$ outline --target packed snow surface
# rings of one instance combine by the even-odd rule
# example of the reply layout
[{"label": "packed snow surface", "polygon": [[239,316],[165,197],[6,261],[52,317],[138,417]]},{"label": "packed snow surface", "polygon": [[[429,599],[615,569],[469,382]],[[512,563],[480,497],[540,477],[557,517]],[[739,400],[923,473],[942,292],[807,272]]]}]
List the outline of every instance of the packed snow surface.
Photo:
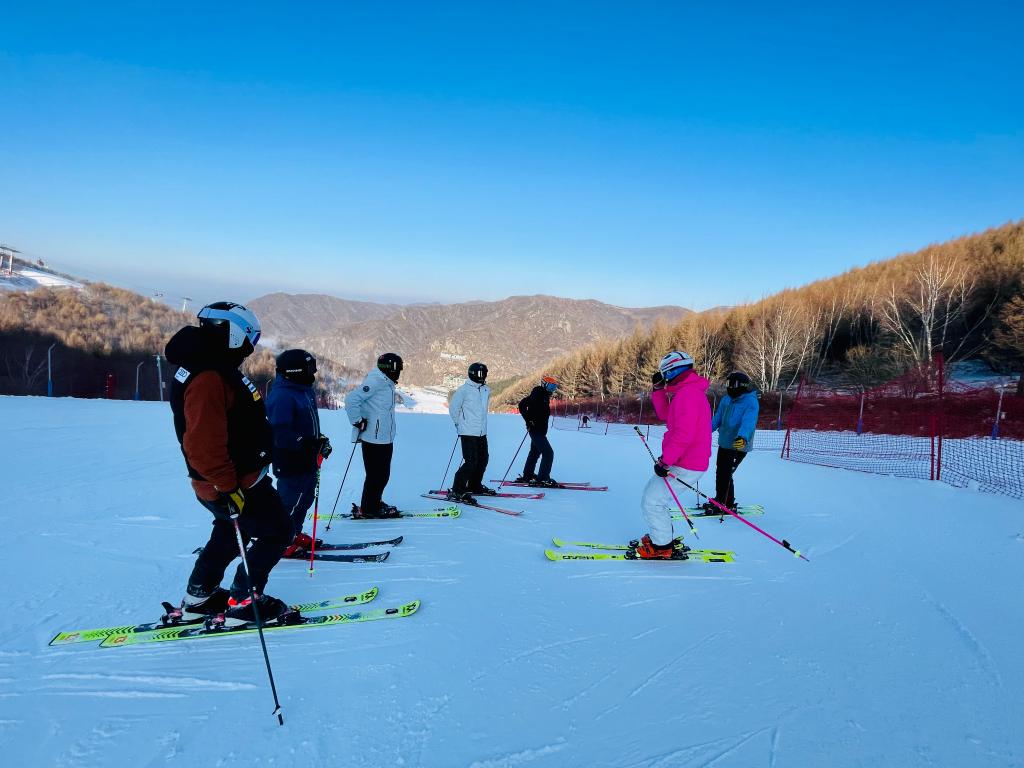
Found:
[{"label": "packed snow surface", "polygon": [[429,387],[409,387],[401,386],[398,390],[399,401],[396,406],[397,413],[448,414],[448,393],[442,389]]},{"label": "packed snow surface", "polygon": [[77,282],[52,273],[23,266],[16,265],[11,276],[7,275],[6,269],[0,272],[0,289],[28,291],[41,287],[58,288],[72,288],[81,289],[83,285]]},{"label": "packed snow surface", "polygon": [[[304,562],[281,562],[267,590],[293,603],[379,587],[378,606],[422,599],[421,611],[407,619],[273,633],[266,636],[287,721],[277,726],[256,635],[110,649],[87,645],[47,647],[57,631],[156,619],[160,600],[180,600],[196,547],[204,544],[211,519],[190,494],[166,404],[0,397],[0,464],[4,471],[0,633],[0,750],[10,766],[209,765],[234,766],[622,766],[715,768],[761,766],[1023,766],[1024,511],[1020,502],[924,481],[902,480],[784,462],[769,453],[755,453],[739,468],[739,499],[766,505],[768,514],[751,520],[802,549],[811,562],[803,562],[736,521],[699,520],[700,546],[736,550],[735,563],[548,562],[542,554],[553,536],[620,543],[644,533],[637,502],[652,466],[636,437],[552,431],[556,478],[610,485],[609,492],[550,491],[543,501],[501,500],[525,513],[519,518],[469,508],[459,520],[336,521],[324,537],[333,543],[405,535],[385,564],[318,564],[311,578]],[[385,499],[408,509],[432,504],[417,494],[439,483],[456,435],[447,416],[400,415],[393,475]],[[348,455],[344,411],[321,413],[337,450],[324,467],[321,508],[329,513]],[[523,435],[519,417],[491,417],[491,477],[501,477]],[[357,456],[338,508],[348,507],[363,479]]]}]

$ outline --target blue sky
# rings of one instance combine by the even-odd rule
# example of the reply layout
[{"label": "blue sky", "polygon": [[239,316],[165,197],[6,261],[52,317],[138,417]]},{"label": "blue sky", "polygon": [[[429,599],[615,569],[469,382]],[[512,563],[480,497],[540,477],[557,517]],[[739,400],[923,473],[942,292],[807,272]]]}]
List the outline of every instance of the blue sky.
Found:
[{"label": "blue sky", "polygon": [[928,244],[1024,217],[1024,14],[1019,3],[392,3],[280,4],[24,4],[4,9],[0,61],[0,241],[83,274],[147,290],[243,300],[267,291],[326,292],[358,298],[458,301],[540,292],[634,306],[674,303],[700,308],[735,303]]}]

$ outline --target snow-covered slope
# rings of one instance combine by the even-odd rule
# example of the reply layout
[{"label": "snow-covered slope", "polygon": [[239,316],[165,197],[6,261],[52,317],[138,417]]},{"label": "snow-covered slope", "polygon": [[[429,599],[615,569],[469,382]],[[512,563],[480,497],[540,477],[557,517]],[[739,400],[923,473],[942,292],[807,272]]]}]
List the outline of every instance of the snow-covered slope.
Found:
[{"label": "snow-covered slope", "polygon": [[413,387],[399,386],[399,392],[402,402],[397,404],[396,409],[399,413],[448,414],[448,400],[447,393],[439,388],[427,387]]},{"label": "snow-covered slope", "polygon": [[[765,503],[769,512],[755,521],[802,548],[811,560],[803,563],[735,521],[701,523],[701,545],[736,550],[733,564],[549,562],[541,555],[552,536],[619,541],[644,533],[636,503],[651,464],[636,438],[553,432],[556,478],[608,483],[609,493],[550,492],[544,501],[520,503],[521,519],[470,508],[456,521],[335,522],[327,540],[350,541],[401,533],[407,539],[380,565],[319,564],[312,579],[303,563],[283,562],[270,580],[269,591],[294,602],[379,586],[381,606],[420,597],[424,607],[410,619],[271,634],[267,638],[287,722],[275,724],[257,639],[246,636],[121,649],[46,646],[56,631],[155,618],[162,599],[179,600],[197,548],[209,534],[209,515],[191,498],[166,404],[0,398],[0,465],[3,469],[0,641],[0,744],[5,764],[23,766],[193,765],[252,766],[736,766],[1008,766],[1024,764],[1021,639],[1024,628],[1024,510],[1019,502],[938,485],[786,463],[768,454],[753,454],[739,471],[740,501]],[[440,481],[453,433],[447,416],[402,415],[388,501],[407,507],[428,503],[417,494]],[[345,411],[322,413],[325,431],[337,438],[336,453],[324,467],[322,507],[329,511],[347,458]],[[519,417],[492,417],[490,477],[501,476],[522,436]],[[357,456],[339,506],[348,506],[363,476]]]},{"label": "snow-covered slope", "polygon": [[64,277],[45,271],[21,265],[16,263],[12,275],[8,276],[5,268],[0,274],[0,290],[9,290],[30,291],[40,287],[63,288],[83,288],[82,284]]}]

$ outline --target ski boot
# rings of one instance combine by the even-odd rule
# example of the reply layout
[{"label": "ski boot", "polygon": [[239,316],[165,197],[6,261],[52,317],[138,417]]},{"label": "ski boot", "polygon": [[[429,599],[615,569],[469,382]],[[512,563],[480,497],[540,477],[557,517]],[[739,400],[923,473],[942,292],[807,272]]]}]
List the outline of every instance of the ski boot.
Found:
[{"label": "ski boot", "polygon": [[[627,545],[632,549],[636,549],[642,545],[647,546],[656,547],[651,540],[649,534],[644,534],[640,540],[631,540]],[[672,539],[671,545],[676,551],[684,553],[691,551],[691,548],[684,543],[684,538],[681,536]]]},{"label": "ski boot", "polygon": [[184,622],[194,622],[221,613],[226,609],[229,595],[228,591],[218,586],[209,591],[189,586],[180,607],[176,608],[167,602],[163,603],[166,612],[161,618],[161,622],[168,626]]},{"label": "ski boot", "polygon": [[389,518],[396,518],[401,516],[401,512],[396,506],[390,505],[382,501],[380,507],[379,517],[386,519]]},{"label": "ski boot", "polygon": [[626,558],[630,560],[685,560],[690,557],[684,552],[676,549],[673,541],[663,546],[652,543],[649,536],[645,536],[640,542],[638,546],[626,551]]},{"label": "ski boot", "polygon": [[690,547],[684,543],[684,538],[681,536],[676,537],[672,540],[672,544],[676,551],[685,553],[691,551],[691,547]]},{"label": "ski boot", "polygon": [[[264,594],[257,596],[255,607],[251,598],[247,597],[240,601],[233,598],[229,598],[226,610],[215,618],[208,621],[207,625],[210,629],[235,627],[255,622],[257,608],[259,613],[259,618],[264,625],[282,623],[290,623],[293,619],[298,617],[298,613],[281,600]],[[288,616],[295,613],[294,617]]]},{"label": "ski boot", "polygon": [[534,482],[536,478],[532,475],[528,475],[524,473],[515,479],[514,483],[530,485]]},{"label": "ski boot", "polygon": [[561,486],[558,482],[551,478],[547,478],[545,479],[536,479],[530,482],[531,487],[548,488],[560,488]]},{"label": "ski boot", "polygon": [[449,490],[446,495],[446,500],[456,503],[461,503],[473,505],[477,503],[475,498],[469,492],[457,492],[453,490]]},{"label": "ski boot", "polygon": [[383,513],[383,509],[379,509],[375,512],[365,510],[353,503],[351,511],[351,515],[353,519],[382,519],[386,516]]},{"label": "ski boot", "polygon": [[[312,537],[301,532],[295,536],[292,542],[285,550],[282,556],[286,558],[300,558],[312,549],[313,543]],[[319,538],[316,542],[317,546],[321,546],[323,542]]]},{"label": "ski boot", "polygon": [[498,492],[493,489],[481,485],[476,488],[472,491],[477,495],[492,496],[497,496]]}]

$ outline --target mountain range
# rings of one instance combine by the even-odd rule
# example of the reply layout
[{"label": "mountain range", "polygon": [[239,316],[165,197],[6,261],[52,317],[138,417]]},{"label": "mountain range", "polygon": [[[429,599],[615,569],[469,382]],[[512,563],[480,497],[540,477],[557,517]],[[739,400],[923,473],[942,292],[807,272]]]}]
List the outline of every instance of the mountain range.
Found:
[{"label": "mountain range", "polygon": [[260,318],[266,336],[280,346],[299,346],[351,368],[362,370],[371,367],[379,354],[388,351],[398,352],[406,362],[402,382],[417,385],[454,385],[464,378],[467,364],[479,360],[488,365],[492,382],[512,378],[542,367],[545,363],[583,345],[628,334],[638,326],[651,327],[659,320],[675,322],[691,312],[681,307],[622,308],[592,300],[576,300],[543,295],[510,297],[499,301],[446,304],[397,305],[348,300],[319,294],[297,295],[274,293],[247,302]]}]

